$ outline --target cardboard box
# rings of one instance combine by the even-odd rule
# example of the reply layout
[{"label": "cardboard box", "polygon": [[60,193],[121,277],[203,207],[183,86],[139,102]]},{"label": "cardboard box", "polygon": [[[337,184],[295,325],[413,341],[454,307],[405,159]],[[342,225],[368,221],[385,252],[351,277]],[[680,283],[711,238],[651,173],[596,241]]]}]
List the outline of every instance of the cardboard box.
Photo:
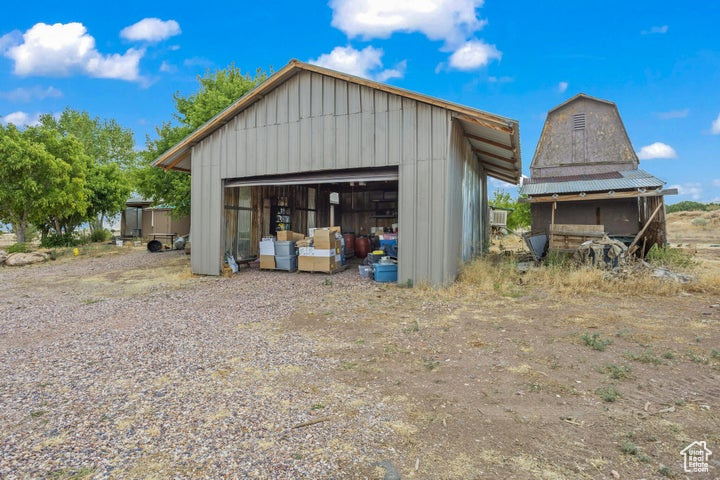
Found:
[{"label": "cardboard box", "polygon": [[330,273],[336,271],[337,264],[335,260],[335,256],[330,257],[308,256],[298,256],[298,271],[315,272],[321,272]]},{"label": "cardboard box", "polygon": [[323,257],[313,256],[313,271],[322,272],[331,272],[335,271],[336,267],[336,262],[334,256],[330,257]]},{"label": "cardboard box", "polygon": [[263,269],[275,269],[275,256],[273,255],[260,255],[260,268]]},{"label": "cardboard box", "polygon": [[302,255],[298,257],[298,270],[303,271],[312,272],[314,267],[313,260],[314,257]]},{"label": "cardboard box", "polygon": [[314,247],[307,246],[303,246],[298,248],[299,254],[301,256],[309,256],[309,257],[313,256],[314,252]]},{"label": "cardboard box", "polygon": [[299,233],[287,230],[288,231],[277,231],[277,241],[296,241],[304,240],[305,237],[304,234]]},{"label": "cardboard box", "polygon": [[324,228],[322,229],[315,229],[313,233],[314,245],[315,249],[332,249],[336,248],[337,240],[334,232],[329,229]]}]

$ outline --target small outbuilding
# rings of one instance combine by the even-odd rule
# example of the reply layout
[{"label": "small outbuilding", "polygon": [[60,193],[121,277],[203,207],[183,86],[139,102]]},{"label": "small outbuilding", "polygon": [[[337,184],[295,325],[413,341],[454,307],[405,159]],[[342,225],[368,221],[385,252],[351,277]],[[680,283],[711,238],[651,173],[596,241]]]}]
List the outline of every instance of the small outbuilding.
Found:
[{"label": "small outbuilding", "polygon": [[122,238],[147,240],[159,236],[165,238],[173,238],[187,235],[190,230],[190,216],[175,217],[173,208],[166,206],[152,206],[152,201],[139,198],[132,198],[126,202],[126,208],[121,212],[120,233]]},{"label": "small outbuilding", "polygon": [[398,229],[398,280],[439,284],[455,279],[462,264],[486,250],[489,237],[487,182],[488,175],[516,185],[520,177],[521,165],[518,121],[395,87],[293,60],[272,76],[158,158],[154,166],[191,173],[192,271],[198,274],[219,275],[226,251],[239,259],[258,254],[261,237],[274,234],[277,228],[307,233],[309,228],[335,225],[358,236],[379,229]]},{"label": "small outbuilding", "polygon": [[[520,188],[520,193],[526,195],[531,205],[532,233],[549,235],[552,250],[553,240],[573,238],[576,242],[605,234],[629,242],[641,233],[640,246],[648,249],[655,244],[664,245],[666,241],[666,227],[663,195],[677,194],[677,189],[663,190],[665,182],[639,168],[639,160],[633,148],[616,106],[613,102],[592,97],[581,93],[549,111],[530,168],[531,176]],[[562,251],[562,242],[556,242],[555,249]],[[566,247],[577,246],[572,241]]]}]

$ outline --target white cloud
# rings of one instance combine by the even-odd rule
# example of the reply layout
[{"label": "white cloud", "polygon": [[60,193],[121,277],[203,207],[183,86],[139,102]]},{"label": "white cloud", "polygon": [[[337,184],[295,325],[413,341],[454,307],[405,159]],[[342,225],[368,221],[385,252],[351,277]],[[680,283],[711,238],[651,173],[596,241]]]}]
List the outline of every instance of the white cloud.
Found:
[{"label": "white cloud", "polygon": [[682,184],[677,185],[673,185],[669,188],[678,188],[678,195],[684,195],[688,196],[693,200],[699,200],[701,197],[703,191],[700,183],[689,182]]},{"label": "white cloud", "polygon": [[332,25],[345,33],[350,37],[360,36],[365,39],[390,37],[394,32],[420,32],[432,40],[443,40],[452,46],[462,43],[466,38],[482,28],[487,22],[477,18],[476,9],[483,5],[483,0],[330,0],[330,6],[333,11]]},{"label": "white cloud", "polygon": [[664,112],[659,112],[656,114],[658,118],[664,120],[682,118],[686,118],[688,115],[690,110],[687,108],[680,110],[675,110]]},{"label": "white cloud", "polygon": [[207,58],[201,57],[192,57],[184,60],[183,65],[190,68],[196,67],[200,67],[209,68],[213,66],[213,62]]},{"label": "white cloud", "polygon": [[712,181],[712,185],[715,187],[720,187],[720,178],[719,178]]},{"label": "white cloud", "polygon": [[16,111],[0,117],[0,122],[6,125],[9,124],[13,124],[18,127],[38,125],[39,121],[40,114],[38,113],[31,115],[25,112],[21,111]]},{"label": "white cloud", "polygon": [[383,65],[382,60],[383,50],[369,46],[361,50],[358,50],[352,47],[343,47],[337,46],[330,53],[322,54],[316,59],[309,59],[309,63],[361,77],[373,79],[379,81],[385,81],[391,78],[401,78],[404,74],[406,63],[404,60],[391,69],[380,70]]},{"label": "white cloud", "polygon": [[161,72],[170,73],[177,71],[177,67],[165,61],[163,61],[159,69]]},{"label": "white cloud", "polygon": [[157,42],[180,34],[181,30],[177,21],[173,20],[164,21],[158,18],[146,18],[121,30],[120,36],[128,40],[137,41]]},{"label": "white cloud", "polygon": [[385,69],[375,76],[375,79],[380,82],[385,82],[390,79],[395,78],[403,78],[405,73],[407,64],[406,59],[397,64],[394,68],[390,69]]},{"label": "white cloud", "polygon": [[485,66],[493,59],[501,59],[502,53],[493,45],[487,44],[479,40],[474,39],[467,42],[460,47],[450,56],[449,63],[451,67],[460,70],[473,70]]},{"label": "white cloud", "polygon": [[565,81],[558,82],[557,89],[559,93],[564,93],[567,89],[569,85],[569,83]]},{"label": "white cloud", "polygon": [[34,100],[42,100],[46,98],[58,98],[62,96],[62,92],[56,88],[51,86],[46,88],[36,86],[34,87],[26,88],[20,87],[10,91],[0,92],[0,98],[15,102],[28,102]]},{"label": "white cloud", "polygon": [[[482,67],[494,59],[499,59],[501,54],[495,47],[473,37],[487,24],[486,20],[478,18],[476,10],[483,6],[484,0],[330,0],[330,6],[333,11],[332,25],[347,34],[349,38],[362,37],[365,41],[376,38],[385,39],[398,32],[407,33],[421,33],[431,40],[443,42],[442,51],[454,51],[449,61],[450,67],[462,70],[470,70]],[[442,70],[445,64],[441,64],[436,71]]]},{"label": "white cloud", "polygon": [[676,151],[670,146],[661,142],[657,142],[643,147],[637,153],[639,160],[660,159],[668,159],[677,157]]},{"label": "white cloud", "polygon": [[514,78],[509,76],[504,76],[498,77],[494,76],[490,76],[489,78],[488,76],[488,82],[493,83],[503,84],[506,83],[512,83],[514,80]]},{"label": "white cloud", "polygon": [[3,51],[5,56],[15,61],[14,73],[23,76],[37,75],[44,76],[68,76],[77,72],[83,73],[93,77],[135,80],[139,79],[139,62],[144,54],[144,50],[130,49],[124,54],[102,55],[95,47],[95,40],[81,23],[75,22],[66,24],[57,23],[52,25],[37,23],[23,34],[21,40]]},{"label": "white cloud", "polygon": [[711,129],[711,133],[715,135],[720,134],[720,113],[717,118],[712,122]]},{"label": "white cloud", "polygon": [[663,25],[661,26],[653,26],[648,30],[644,30],[641,32],[643,35],[652,34],[663,34],[667,33],[668,29],[668,25]]}]

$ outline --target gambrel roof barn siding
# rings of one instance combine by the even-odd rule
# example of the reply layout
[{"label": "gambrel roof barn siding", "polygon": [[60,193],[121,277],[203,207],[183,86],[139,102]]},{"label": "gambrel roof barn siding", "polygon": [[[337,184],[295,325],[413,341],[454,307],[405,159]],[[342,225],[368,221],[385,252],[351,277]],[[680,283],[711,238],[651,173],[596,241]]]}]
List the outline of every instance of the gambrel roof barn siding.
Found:
[{"label": "gambrel roof barn siding", "polygon": [[549,111],[531,166],[531,177],[554,177],[572,175],[603,173],[637,169],[638,160],[615,104],[612,102],[580,94]]},{"label": "gambrel roof barn siding", "polygon": [[226,186],[250,182],[292,182],[295,175],[340,175],[349,180],[355,175],[389,174],[398,180],[399,281],[443,283],[455,278],[461,262],[477,254],[486,241],[487,175],[517,184],[521,169],[518,123],[502,117],[379,83],[292,60],[288,65],[222,112],[155,161],[155,166],[192,172],[192,268],[195,273],[217,275],[222,265],[222,190]]}]

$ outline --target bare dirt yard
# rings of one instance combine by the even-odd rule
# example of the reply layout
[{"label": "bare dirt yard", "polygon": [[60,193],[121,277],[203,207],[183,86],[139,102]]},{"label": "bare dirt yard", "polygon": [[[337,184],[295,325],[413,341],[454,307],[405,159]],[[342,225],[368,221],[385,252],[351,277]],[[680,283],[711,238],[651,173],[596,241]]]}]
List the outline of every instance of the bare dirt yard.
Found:
[{"label": "bare dirt yard", "polygon": [[246,269],[229,278],[196,277],[189,273],[189,258],[178,251],[152,254],[141,249],[124,248],[22,268],[0,270],[0,479],[57,478],[459,479],[720,478],[720,456],[710,456],[709,473],[684,473],[681,451],[693,441],[706,441],[709,450],[720,452],[720,252],[709,235],[707,245],[694,246],[696,283],[683,286],[656,278],[607,279],[603,273],[554,269],[519,274],[502,255],[471,265],[455,285],[442,289],[381,285],[359,279],[356,268],[332,276]]}]

